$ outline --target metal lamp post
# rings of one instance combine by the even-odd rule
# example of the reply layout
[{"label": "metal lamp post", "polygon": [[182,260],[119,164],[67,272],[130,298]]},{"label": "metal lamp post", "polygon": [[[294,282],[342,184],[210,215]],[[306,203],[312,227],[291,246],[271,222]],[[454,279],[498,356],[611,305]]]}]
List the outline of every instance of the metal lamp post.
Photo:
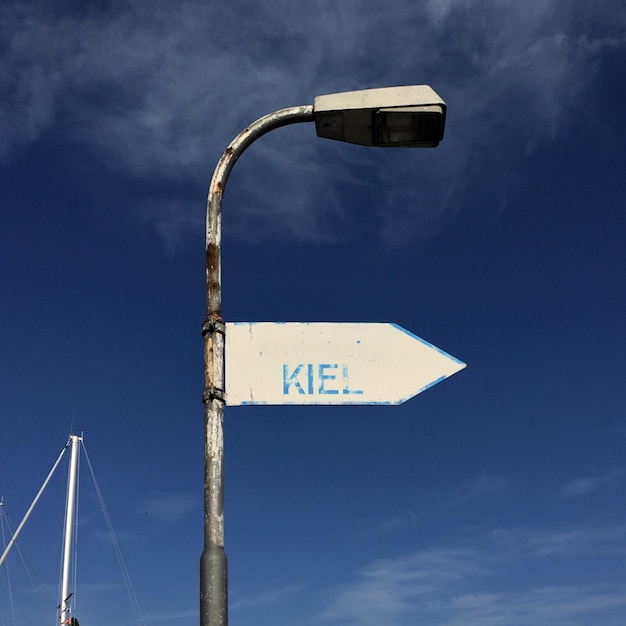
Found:
[{"label": "metal lamp post", "polygon": [[227,561],[224,549],[223,420],[225,398],[225,327],[221,307],[221,209],[224,190],[232,168],[245,149],[261,136],[281,126],[304,122],[315,122],[317,136],[361,145],[384,147],[436,147],[443,137],[446,112],[446,104],[428,85],[363,90],[315,97],[314,104],[283,109],[262,117],[242,131],[225,150],[215,169],[208,192],[206,220],[206,316],[202,328],[204,343],[204,390],[203,395],[205,430],[204,517],[204,546],[200,566],[200,626],[228,626],[227,580]]}]

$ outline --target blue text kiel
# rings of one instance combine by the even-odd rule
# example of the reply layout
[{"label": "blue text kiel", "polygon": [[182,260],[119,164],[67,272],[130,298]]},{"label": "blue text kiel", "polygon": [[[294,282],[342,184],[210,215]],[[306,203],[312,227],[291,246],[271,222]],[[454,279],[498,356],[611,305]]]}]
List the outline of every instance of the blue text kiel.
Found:
[{"label": "blue text kiel", "polygon": [[327,395],[340,394],[344,395],[357,394],[363,394],[362,390],[351,389],[349,385],[348,366],[335,363],[309,364],[288,365],[283,363],[283,394],[288,395],[292,393],[303,395]]}]

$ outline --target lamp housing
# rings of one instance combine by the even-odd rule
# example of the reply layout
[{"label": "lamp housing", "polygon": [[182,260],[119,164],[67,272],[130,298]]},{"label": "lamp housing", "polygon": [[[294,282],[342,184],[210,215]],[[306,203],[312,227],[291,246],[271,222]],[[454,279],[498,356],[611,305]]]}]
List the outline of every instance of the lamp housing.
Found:
[{"label": "lamp housing", "polygon": [[313,107],[317,136],[365,146],[394,147],[436,147],[443,138],[446,114],[446,104],[429,85],[415,85],[363,90],[324,95],[315,98]]}]

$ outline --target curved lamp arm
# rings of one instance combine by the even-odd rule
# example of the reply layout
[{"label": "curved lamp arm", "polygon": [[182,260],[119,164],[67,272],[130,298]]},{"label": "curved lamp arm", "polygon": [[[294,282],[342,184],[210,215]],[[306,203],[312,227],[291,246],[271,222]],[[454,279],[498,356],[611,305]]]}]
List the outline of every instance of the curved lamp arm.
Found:
[{"label": "curved lamp arm", "polygon": [[221,309],[221,211],[223,195],[229,175],[234,165],[246,148],[263,135],[282,126],[314,120],[313,105],[288,108],[266,115],[250,125],[233,140],[223,154],[215,169],[208,192],[206,218],[206,316],[202,329],[204,340],[204,389],[203,396],[205,423],[204,539],[204,550],[201,558],[200,581],[200,626],[228,626],[227,595],[227,561],[224,549],[223,478],[223,414],[225,399],[224,360],[225,327]]},{"label": "curved lamp arm", "polygon": [[306,105],[283,109],[264,116],[247,127],[231,142],[217,163],[209,188],[207,200],[206,223],[206,254],[207,264],[206,269],[207,291],[207,317],[214,317],[221,318],[221,279],[219,249],[221,242],[221,210],[223,195],[231,170],[243,152],[255,141],[272,130],[291,124],[314,121],[313,105]]}]

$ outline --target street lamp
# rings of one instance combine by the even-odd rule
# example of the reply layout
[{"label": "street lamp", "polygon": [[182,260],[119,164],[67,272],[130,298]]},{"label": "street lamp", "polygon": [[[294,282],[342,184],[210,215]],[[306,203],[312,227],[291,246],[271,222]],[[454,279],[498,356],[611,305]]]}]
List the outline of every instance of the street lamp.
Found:
[{"label": "street lamp", "polygon": [[221,309],[221,209],[224,190],[231,170],[245,149],[264,134],[285,125],[315,121],[317,136],[361,145],[385,147],[436,147],[443,138],[446,112],[446,104],[428,85],[362,90],[315,97],[314,104],[283,109],[262,117],[242,131],[226,149],[215,168],[208,192],[206,220],[206,284],[207,306],[202,331],[204,342],[204,388],[203,395],[205,430],[204,509],[204,546],[200,566],[200,626],[228,626],[227,582],[227,561],[224,548],[223,475],[223,412],[227,399],[225,395],[225,326]]},{"label": "street lamp", "polygon": [[366,146],[391,147],[436,147],[443,138],[446,109],[445,103],[428,85],[364,90],[315,97],[313,108],[318,137],[333,139]]}]

